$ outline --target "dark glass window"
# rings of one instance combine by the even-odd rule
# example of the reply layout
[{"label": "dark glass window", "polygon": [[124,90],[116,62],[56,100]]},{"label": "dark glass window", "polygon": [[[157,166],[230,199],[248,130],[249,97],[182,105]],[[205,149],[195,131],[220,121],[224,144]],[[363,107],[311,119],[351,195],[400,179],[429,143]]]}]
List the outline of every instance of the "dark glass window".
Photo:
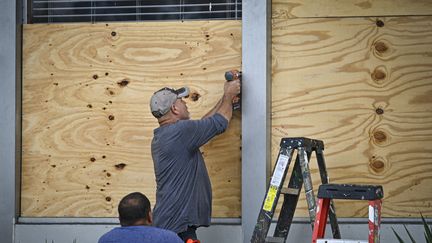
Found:
[{"label": "dark glass window", "polygon": [[163,20],[182,20],[205,19],[241,19],[241,9],[242,5],[241,0],[28,0],[28,23],[48,23],[71,22],[96,22],[119,21],[140,21]]}]

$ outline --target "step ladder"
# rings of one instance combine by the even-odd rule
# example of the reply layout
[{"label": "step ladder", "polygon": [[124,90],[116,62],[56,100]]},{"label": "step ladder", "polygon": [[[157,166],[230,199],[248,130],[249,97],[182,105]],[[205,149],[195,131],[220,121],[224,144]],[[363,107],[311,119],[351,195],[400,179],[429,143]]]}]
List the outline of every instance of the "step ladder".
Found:
[{"label": "step ladder", "polygon": [[[303,183],[304,184],[306,197],[312,230],[314,226],[316,206],[309,166],[309,162],[312,152],[315,152],[319,169],[322,184],[328,184],[328,179],[323,152],[324,146],[323,141],[300,137],[282,138],[280,145],[280,150],[277,159],[267,191],[259,213],[258,218],[251,241],[252,243],[275,242],[285,242],[288,235]],[[280,194],[285,195],[273,237],[267,237],[268,232],[272,219]],[[333,236],[336,239],[340,238],[340,233],[334,208],[332,200],[330,200],[330,211],[329,215]],[[288,184],[288,188],[282,188],[290,164],[294,153],[297,149],[297,154],[291,176]]]},{"label": "step ladder", "polygon": [[[324,184],[319,187],[318,194],[318,204],[312,238],[313,243],[358,242],[379,243],[380,236],[379,235],[379,231],[381,220],[381,210],[383,194],[383,188],[379,185],[360,185],[338,184]],[[325,233],[325,229],[331,201],[334,199],[357,200],[369,200],[369,232],[368,241],[343,240],[323,239]]]}]

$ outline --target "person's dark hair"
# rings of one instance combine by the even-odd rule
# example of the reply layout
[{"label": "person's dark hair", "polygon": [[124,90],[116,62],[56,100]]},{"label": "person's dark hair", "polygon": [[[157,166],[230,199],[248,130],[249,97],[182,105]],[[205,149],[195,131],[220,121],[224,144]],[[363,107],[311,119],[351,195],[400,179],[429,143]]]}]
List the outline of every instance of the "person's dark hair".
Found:
[{"label": "person's dark hair", "polygon": [[147,220],[150,210],[150,202],[146,196],[139,192],[135,192],[127,195],[121,200],[118,207],[119,217],[120,222],[121,226],[132,226],[138,221],[142,219]]}]

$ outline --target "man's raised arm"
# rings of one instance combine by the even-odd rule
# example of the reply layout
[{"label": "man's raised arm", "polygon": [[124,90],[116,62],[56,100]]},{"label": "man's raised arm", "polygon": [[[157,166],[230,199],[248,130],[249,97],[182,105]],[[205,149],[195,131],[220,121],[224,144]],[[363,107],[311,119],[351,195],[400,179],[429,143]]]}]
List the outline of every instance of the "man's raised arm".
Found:
[{"label": "man's raised arm", "polygon": [[202,117],[205,118],[211,116],[216,113],[218,113],[225,117],[228,121],[230,121],[232,116],[232,101],[235,96],[240,93],[240,81],[238,80],[233,80],[235,81],[225,82],[224,87],[224,94],[214,107],[205,115]]}]

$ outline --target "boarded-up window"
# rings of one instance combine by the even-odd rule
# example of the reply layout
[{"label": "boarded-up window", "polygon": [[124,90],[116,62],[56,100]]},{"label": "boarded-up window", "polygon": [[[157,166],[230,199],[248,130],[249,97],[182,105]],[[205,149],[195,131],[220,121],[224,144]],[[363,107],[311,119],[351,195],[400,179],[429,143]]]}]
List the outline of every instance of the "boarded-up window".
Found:
[{"label": "boarded-up window", "polygon": [[205,19],[241,19],[241,0],[28,0],[28,23],[48,23],[71,22],[96,22],[119,21],[138,21],[161,20],[182,20]]}]

